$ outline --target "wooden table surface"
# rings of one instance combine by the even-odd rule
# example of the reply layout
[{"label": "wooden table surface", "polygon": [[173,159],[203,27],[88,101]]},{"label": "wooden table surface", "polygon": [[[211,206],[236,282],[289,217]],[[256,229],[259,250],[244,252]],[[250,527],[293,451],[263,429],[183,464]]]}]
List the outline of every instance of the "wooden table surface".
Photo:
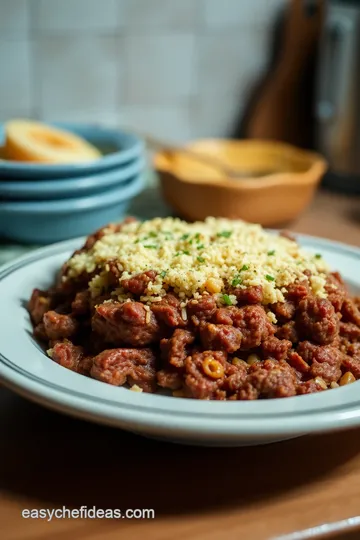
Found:
[{"label": "wooden table surface", "polygon": [[[307,437],[261,447],[225,449],[190,447],[157,442],[117,430],[80,421],[46,410],[19,397],[4,388],[0,388],[0,538],[5,540],[30,539],[74,539],[105,540],[145,538],[149,540],[215,540],[232,539],[255,540],[298,540],[313,538],[360,539],[360,429]],[[308,211],[292,226],[294,230],[360,245],[360,198],[350,198],[321,192]],[[21,518],[22,509],[47,508],[79,508],[83,505],[100,509],[155,509],[155,520],[55,519],[50,521]]]}]

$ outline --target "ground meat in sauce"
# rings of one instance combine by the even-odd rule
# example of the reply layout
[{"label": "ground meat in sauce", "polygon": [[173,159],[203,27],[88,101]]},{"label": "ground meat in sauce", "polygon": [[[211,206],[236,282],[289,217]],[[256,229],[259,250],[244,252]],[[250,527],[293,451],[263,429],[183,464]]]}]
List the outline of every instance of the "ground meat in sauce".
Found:
[{"label": "ground meat in sauce", "polygon": [[353,374],[356,379],[360,379],[360,355],[356,357],[347,356],[343,359],[342,368],[343,371],[349,371]]},{"label": "ground meat in sauce", "polygon": [[277,321],[281,323],[286,322],[292,320],[296,312],[296,308],[294,302],[290,301],[283,302],[278,302],[271,305],[270,306],[271,311],[275,314]]},{"label": "ground meat in sauce", "polygon": [[116,302],[107,302],[98,306],[92,319],[92,327],[94,332],[101,336],[105,343],[109,343],[115,346],[128,345],[141,347],[159,341],[161,334],[161,329],[155,317],[151,311],[147,311],[142,303],[138,302],[126,302],[122,303]]},{"label": "ground meat in sauce", "polygon": [[[200,352],[186,358],[184,368],[185,372],[184,379],[184,386],[187,396],[199,399],[214,399],[221,400],[226,398],[226,393],[222,388],[224,384],[226,370],[231,369],[232,365],[227,362],[227,356],[225,352],[215,351],[206,351]],[[208,358],[212,358],[221,365],[224,371],[224,376],[214,379],[205,374],[203,366],[204,361]]]},{"label": "ground meat in sauce", "polygon": [[172,369],[166,368],[168,369],[163,369],[157,372],[157,383],[160,387],[172,390],[179,390],[183,385],[183,378],[181,373]]},{"label": "ground meat in sauce", "polygon": [[332,273],[328,275],[327,280],[325,287],[325,290],[327,294],[327,298],[333,306],[336,312],[340,312],[344,301],[347,296],[347,293],[345,285],[341,277],[338,273]]},{"label": "ground meat in sauce", "polygon": [[247,288],[243,288],[237,287],[230,289],[229,294],[235,295],[238,305],[261,304],[263,297],[263,290],[261,286],[252,286]]},{"label": "ground meat in sauce", "polygon": [[250,369],[243,386],[238,391],[238,398],[248,400],[257,399],[263,397],[269,398],[290,397],[296,395],[298,381],[294,372],[288,364],[283,361],[265,360],[265,361],[254,364]]},{"label": "ground meat in sauce", "polygon": [[[162,388],[188,398],[224,400],[247,400],[288,397],[322,391],[340,380],[343,374],[350,372],[360,380],[360,298],[351,298],[339,273],[328,274],[325,287],[327,298],[314,297],[307,280],[296,282],[288,286],[284,294],[285,300],[263,307],[263,287],[229,287],[226,293],[236,296],[237,306],[221,306],[216,295],[207,294],[190,300],[185,307],[182,299],[170,288],[161,301],[145,306],[141,301],[149,284],[158,276],[152,269],[121,281],[122,273],[116,261],[109,261],[107,270],[110,286],[123,286],[124,291],[133,295],[133,301],[121,302],[111,299],[111,289],[106,286],[101,296],[92,298],[87,288],[89,274],[80,275],[75,280],[65,281],[61,278],[68,272],[65,264],[55,286],[47,291],[35,289],[27,306],[34,326],[34,336],[47,345],[54,362],[73,371],[113,385],[136,385],[146,392],[155,392]],[[87,250],[106,233],[104,228],[91,235],[79,253]],[[113,225],[112,231],[119,231],[122,225]],[[269,310],[276,318],[276,322],[271,322]]]},{"label": "ground meat in sauce", "polygon": [[45,330],[45,326],[43,322],[42,322],[34,326],[34,337],[38,340],[42,342],[49,342],[49,339],[47,335]]},{"label": "ground meat in sauce", "polygon": [[360,341],[360,327],[353,323],[349,323],[341,322],[340,320],[339,326],[339,330],[340,336],[346,337],[350,342],[356,341]]},{"label": "ground meat in sauce", "polygon": [[309,372],[310,368],[309,364],[302,358],[298,352],[292,350],[288,353],[287,360],[288,364],[292,367],[300,374],[306,374]]},{"label": "ground meat in sauce", "polygon": [[326,299],[315,297],[307,297],[299,302],[296,319],[297,330],[304,339],[310,339],[319,344],[327,344],[332,342],[338,333],[339,329],[338,319],[336,316],[335,311],[331,303]]},{"label": "ground meat in sauce", "polygon": [[291,341],[285,339],[281,340],[273,336],[262,342],[261,346],[263,355],[265,359],[269,358],[273,358],[277,360],[286,360],[289,352],[292,347]]},{"label": "ground meat in sauce", "polygon": [[278,326],[275,334],[279,339],[284,340],[288,340],[294,344],[298,343],[299,341],[299,336],[296,329],[295,321],[291,321],[279,326]]},{"label": "ground meat in sauce", "polygon": [[355,302],[350,299],[345,299],[342,305],[341,311],[342,317],[342,321],[352,323],[358,326],[360,326],[360,311],[358,307],[356,306]]},{"label": "ground meat in sauce", "polygon": [[242,334],[240,330],[230,325],[223,325],[204,322],[200,326],[199,332],[202,345],[204,349],[219,350],[231,353],[235,352],[240,348],[242,340]]},{"label": "ground meat in sauce", "polygon": [[167,294],[160,302],[156,302],[152,307],[151,305],[151,310],[158,322],[170,327],[174,328],[179,327],[186,326],[186,320],[184,320],[181,307],[180,302],[175,296],[171,294]]},{"label": "ground meat in sauce", "polygon": [[71,305],[71,309],[72,315],[77,316],[83,315],[87,314],[90,310],[90,297],[89,292],[87,290],[76,293],[75,299],[72,301]]},{"label": "ground meat in sauce", "polygon": [[[121,280],[121,286],[124,288],[125,292],[129,292],[137,296],[144,295],[147,288],[150,282],[154,281],[156,277],[156,272],[150,270],[139,274],[131,278],[127,279]],[[119,273],[119,277],[122,275]]]},{"label": "ground meat in sauce", "polygon": [[275,330],[272,324],[270,323],[265,311],[262,306],[243,306],[245,307],[239,308],[233,320],[234,326],[240,330],[242,335],[241,350],[248,350],[260,346],[262,341],[266,340],[269,336],[273,335]]},{"label": "ground meat in sauce", "polygon": [[193,333],[188,330],[176,329],[173,334],[171,338],[161,340],[160,345],[162,358],[169,364],[177,368],[183,368],[185,360],[189,353],[189,346],[195,341],[195,337]]},{"label": "ground meat in sauce", "polygon": [[106,350],[94,357],[90,373],[93,378],[116,386],[120,386],[127,382],[132,386],[136,384],[146,392],[153,392],[156,387],[156,359],[151,349],[137,349],[119,348]]},{"label": "ground meat in sauce", "polygon": [[301,300],[307,297],[307,296],[311,296],[311,293],[309,285],[307,281],[301,281],[294,283],[290,284],[287,288],[287,292],[285,294],[287,300],[293,302],[297,307]]},{"label": "ground meat in sauce", "polygon": [[201,299],[191,300],[188,303],[186,308],[188,317],[195,326],[199,325],[201,321],[206,320],[210,320],[216,311],[217,307],[216,301],[214,297],[209,295],[204,295]]},{"label": "ground meat in sauce", "polygon": [[28,310],[30,314],[32,320],[35,325],[38,325],[42,320],[45,313],[50,309],[51,303],[51,299],[46,292],[38,289],[34,289],[28,304]]},{"label": "ground meat in sauce", "polygon": [[55,311],[47,311],[43,317],[44,329],[47,336],[50,340],[56,340],[64,338],[69,338],[75,335],[79,329],[79,325],[77,321],[74,317],[70,315],[60,314]]},{"label": "ground meat in sauce", "polygon": [[93,361],[91,357],[86,356],[82,347],[73,345],[72,341],[66,340],[59,341],[53,345],[51,352],[51,358],[60,365],[78,373],[89,376]]}]

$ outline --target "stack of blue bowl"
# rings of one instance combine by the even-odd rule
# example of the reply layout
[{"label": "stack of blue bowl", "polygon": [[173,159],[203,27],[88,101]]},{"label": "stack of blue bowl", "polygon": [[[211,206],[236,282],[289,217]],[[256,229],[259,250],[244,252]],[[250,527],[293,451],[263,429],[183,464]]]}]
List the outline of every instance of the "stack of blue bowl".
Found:
[{"label": "stack of blue bowl", "polygon": [[[92,143],[102,152],[103,158],[93,161],[71,164],[46,164],[0,160],[0,237],[24,243],[46,244],[88,234],[110,222],[118,221],[124,217],[132,198],[142,190],[144,183],[145,152],[143,142],[133,134],[118,130],[91,125],[59,124],[53,124],[75,133]],[[0,127],[0,146],[4,137],[4,129]]]}]

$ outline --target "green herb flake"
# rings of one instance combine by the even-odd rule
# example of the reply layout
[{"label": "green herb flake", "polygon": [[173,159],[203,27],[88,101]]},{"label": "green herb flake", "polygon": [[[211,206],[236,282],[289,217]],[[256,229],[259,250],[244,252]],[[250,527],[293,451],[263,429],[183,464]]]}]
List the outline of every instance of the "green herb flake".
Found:
[{"label": "green herb flake", "polygon": [[233,231],[221,231],[223,232],[217,233],[218,238],[219,237],[229,238],[231,236],[232,232]]},{"label": "green herb flake", "polygon": [[183,253],[183,254],[188,255],[190,255],[190,252],[188,250],[184,250]]},{"label": "green herb flake", "polygon": [[202,257],[198,256],[197,258],[198,262],[203,263],[205,262],[205,259]]},{"label": "green herb flake", "polygon": [[275,255],[275,250],[270,250],[272,251],[268,251],[267,254],[268,256],[272,256]]},{"label": "green herb flake", "polygon": [[265,278],[269,281],[274,281],[275,279],[274,277],[268,274],[266,274]]},{"label": "green herb flake", "polygon": [[224,294],[223,293],[222,298],[223,302],[227,305],[229,306],[232,305],[232,302],[229,296],[230,295]]},{"label": "green herb flake", "polygon": [[197,246],[197,249],[204,249],[205,248],[204,244],[201,244]]},{"label": "green herb flake", "polygon": [[152,249],[156,249],[159,247],[156,245],[146,244],[148,245],[144,245],[145,248]]},{"label": "green herb flake", "polygon": [[152,230],[149,234],[149,237],[153,237],[153,238],[157,237],[157,233],[153,231]]},{"label": "green herb flake", "polygon": [[141,241],[140,240],[139,238],[137,239],[136,239],[134,243],[137,244]]},{"label": "green herb flake", "polygon": [[322,255],[318,253],[316,255],[315,253],[315,258],[318,259],[322,258]]},{"label": "green herb flake", "polygon": [[181,236],[181,240],[187,240],[189,236],[189,234],[184,234]]},{"label": "green herb flake", "polygon": [[238,276],[234,278],[231,283],[233,287],[235,287],[240,284],[242,283],[242,278],[241,280],[240,276]]},{"label": "green herb flake", "polygon": [[166,271],[162,271],[160,274],[161,278],[164,278],[165,277],[167,272]]},{"label": "green herb flake", "polygon": [[240,272],[243,271],[247,271],[249,268],[249,266],[245,264],[241,267]]}]

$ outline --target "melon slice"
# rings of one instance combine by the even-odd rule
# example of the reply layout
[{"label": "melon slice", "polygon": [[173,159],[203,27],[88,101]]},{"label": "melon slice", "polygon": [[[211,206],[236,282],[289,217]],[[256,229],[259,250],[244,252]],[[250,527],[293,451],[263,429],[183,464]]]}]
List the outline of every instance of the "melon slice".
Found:
[{"label": "melon slice", "polygon": [[25,120],[13,120],[5,124],[5,143],[4,152],[7,159],[18,161],[50,163],[68,163],[83,162],[95,160],[101,157],[100,151],[94,146],[80,137],[67,131],[37,122]]}]

